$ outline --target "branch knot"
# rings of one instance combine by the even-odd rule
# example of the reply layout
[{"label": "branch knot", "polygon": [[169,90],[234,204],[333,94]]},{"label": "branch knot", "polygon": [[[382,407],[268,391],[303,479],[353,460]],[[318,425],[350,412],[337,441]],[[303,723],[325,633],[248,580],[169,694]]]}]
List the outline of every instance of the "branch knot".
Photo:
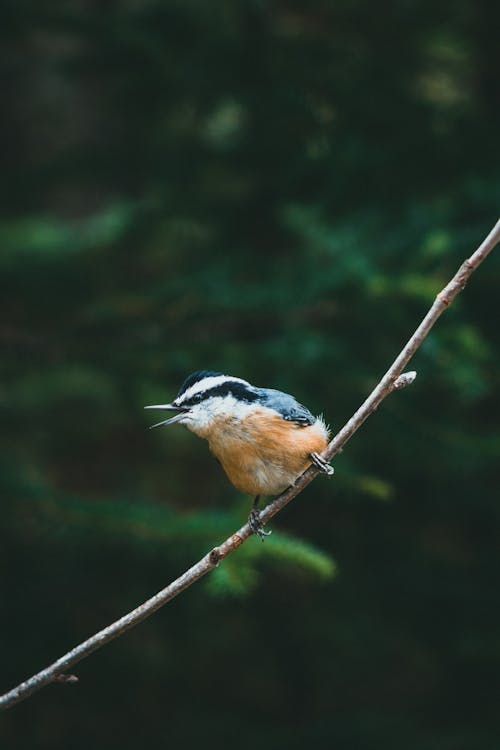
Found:
[{"label": "branch knot", "polygon": [[221,558],[222,557],[221,552],[219,547],[215,547],[210,551],[209,556],[209,561],[212,566],[217,566]]}]

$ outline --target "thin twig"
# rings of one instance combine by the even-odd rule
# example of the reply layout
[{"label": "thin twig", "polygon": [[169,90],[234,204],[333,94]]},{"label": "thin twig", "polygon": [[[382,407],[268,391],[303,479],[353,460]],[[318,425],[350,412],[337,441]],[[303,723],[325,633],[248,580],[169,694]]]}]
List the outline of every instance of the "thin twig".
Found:
[{"label": "thin twig", "polygon": [[[165,588],[135,609],[74,648],[48,667],[31,677],[0,697],[0,708],[6,709],[23,700],[46,685],[55,682],[74,683],[78,678],[66,672],[70,667],[123,633],[141,622],[196,581],[209,572],[226,557],[237,549],[252,533],[246,523],[239,530],[210,552]],[[408,385],[414,380],[416,373],[402,373],[403,369],[422,343],[439,317],[464,287],[471,275],[500,240],[500,219],[479,248],[462,265],[447,286],[437,295],[431,308],[389,369],[362,405],[341,430],[333,438],[322,457],[329,460],[336,455],[387,395]],[[320,471],[317,467],[311,466],[301,476],[294,485],[272,501],[260,514],[261,523],[266,523],[305,488]]]}]

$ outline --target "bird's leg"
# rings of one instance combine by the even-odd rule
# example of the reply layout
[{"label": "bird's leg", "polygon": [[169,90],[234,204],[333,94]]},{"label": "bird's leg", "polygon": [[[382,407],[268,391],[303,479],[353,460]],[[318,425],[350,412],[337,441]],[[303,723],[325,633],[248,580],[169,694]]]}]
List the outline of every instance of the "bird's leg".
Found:
[{"label": "bird's leg", "polygon": [[320,471],[324,473],[330,478],[334,473],[334,468],[317,453],[315,452],[310,453],[310,458],[312,462]]},{"label": "bird's leg", "polygon": [[248,523],[253,533],[257,535],[264,541],[265,536],[271,535],[272,531],[265,531],[262,523],[260,519],[260,512],[258,508],[260,497],[261,496],[257,495],[254,500],[252,508],[248,517]]}]

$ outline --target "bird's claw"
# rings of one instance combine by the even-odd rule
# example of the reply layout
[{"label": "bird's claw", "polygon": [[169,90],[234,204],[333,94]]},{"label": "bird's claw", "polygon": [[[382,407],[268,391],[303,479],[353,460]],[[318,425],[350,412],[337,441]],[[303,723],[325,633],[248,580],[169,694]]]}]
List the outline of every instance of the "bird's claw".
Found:
[{"label": "bird's claw", "polygon": [[309,455],[312,462],[320,471],[324,473],[330,478],[334,473],[334,468],[324,459],[316,452],[313,452]]},{"label": "bird's claw", "polygon": [[256,509],[252,509],[248,517],[248,523],[253,533],[260,537],[263,542],[266,536],[270,536],[273,532],[271,530],[265,531],[264,527],[260,519],[260,510]]}]

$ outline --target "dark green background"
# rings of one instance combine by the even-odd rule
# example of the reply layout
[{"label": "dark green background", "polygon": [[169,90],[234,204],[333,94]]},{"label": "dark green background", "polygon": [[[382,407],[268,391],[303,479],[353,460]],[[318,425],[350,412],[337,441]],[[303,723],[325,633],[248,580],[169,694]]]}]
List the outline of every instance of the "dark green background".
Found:
[{"label": "dark green background", "polygon": [[[2,7],[2,159],[0,244],[2,377],[0,689],[5,690],[157,591],[245,519],[249,502],[232,488],[202,442],[180,427],[147,432],[151,420],[142,405],[170,400],[187,373],[198,368],[221,369],[262,385],[288,390],[339,429],[366,396],[462,260],[473,251],[497,219],[500,194],[498,143],[500,124],[498,39],[500,4],[491,0],[421,0],[309,2],[124,0],[120,2],[7,0]],[[77,666],[78,687],[51,686],[0,717],[0,743],[7,750],[166,747],[306,748],[317,747],[423,750],[496,750],[500,742],[499,448],[499,262],[498,251],[483,265],[411,363],[420,373],[413,387],[390,397],[335,461],[335,479],[319,478],[271,524],[275,534],[264,544],[253,538],[214,572],[138,628]]]}]

